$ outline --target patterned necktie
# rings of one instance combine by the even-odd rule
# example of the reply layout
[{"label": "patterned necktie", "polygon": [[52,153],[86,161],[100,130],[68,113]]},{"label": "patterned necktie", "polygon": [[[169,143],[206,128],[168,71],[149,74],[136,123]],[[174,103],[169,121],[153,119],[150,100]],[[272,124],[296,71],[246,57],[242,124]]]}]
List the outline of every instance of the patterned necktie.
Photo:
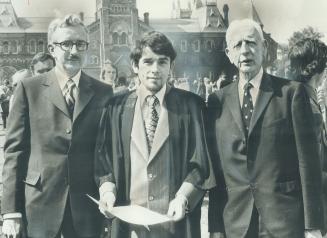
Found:
[{"label": "patterned necktie", "polygon": [[67,82],[63,91],[64,91],[64,95],[67,105],[71,118],[72,118],[74,110],[75,102],[74,93],[74,89],[76,86],[76,85],[72,79],[69,79]]},{"label": "patterned necktie", "polygon": [[252,115],[253,111],[253,103],[252,98],[250,93],[250,89],[254,86],[249,82],[247,82],[244,86],[244,92],[242,109],[242,113],[243,121],[245,126],[246,132],[247,135],[248,133],[248,132]]},{"label": "patterned necktie", "polygon": [[152,146],[156,128],[158,123],[159,117],[158,113],[156,109],[156,106],[159,105],[159,101],[157,97],[153,95],[150,95],[146,97],[147,107],[148,105],[150,115],[145,122],[145,127],[147,140],[149,152],[150,154]]}]

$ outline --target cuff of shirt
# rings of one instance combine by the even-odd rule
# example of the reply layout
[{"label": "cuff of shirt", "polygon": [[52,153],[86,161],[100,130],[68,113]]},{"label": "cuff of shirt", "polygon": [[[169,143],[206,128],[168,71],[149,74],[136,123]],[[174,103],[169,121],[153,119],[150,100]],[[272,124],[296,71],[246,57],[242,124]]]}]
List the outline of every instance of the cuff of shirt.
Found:
[{"label": "cuff of shirt", "polygon": [[186,198],[189,210],[192,211],[205,194],[205,190],[202,190],[197,188],[192,184],[188,182],[183,182],[183,183],[179,189],[176,194],[176,196],[181,195]]},{"label": "cuff of shirt", "polygon": [[22,214],[20,213],[6,213],[8,214],[4,214],[3,217],[4,221],[6,219],[21,218],[22,218]]},{"label": "cuff of shirt", "polygon": [[99,189],[100,197],[103,197],[104,194],[108,192],[112,192],[116,197],[116,187],[114,183],[108,182],[104,182],[100,187]]}]

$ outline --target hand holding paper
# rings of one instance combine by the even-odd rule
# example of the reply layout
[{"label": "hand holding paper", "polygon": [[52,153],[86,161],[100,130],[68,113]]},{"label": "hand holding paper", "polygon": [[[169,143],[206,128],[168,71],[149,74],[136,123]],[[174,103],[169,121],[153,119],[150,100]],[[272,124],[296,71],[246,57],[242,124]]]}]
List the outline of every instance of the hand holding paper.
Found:
[{"label": "hand holding paper", "polygon": [[168,211],[167,215],[172,217],[175,222],[180,220],[184,218],[186,213],[187,205],[187,200],[184,196],[180,195],[178,195],[170,202]]},{"label": "hand holding paper", "polygon": [[111,218],[113,217],[110,212],[112,210],[115,203],[116,198],[113,192],[105,192],[104,194],[100,194],[99,208],[100,212],[106,216],[107,218]]}]

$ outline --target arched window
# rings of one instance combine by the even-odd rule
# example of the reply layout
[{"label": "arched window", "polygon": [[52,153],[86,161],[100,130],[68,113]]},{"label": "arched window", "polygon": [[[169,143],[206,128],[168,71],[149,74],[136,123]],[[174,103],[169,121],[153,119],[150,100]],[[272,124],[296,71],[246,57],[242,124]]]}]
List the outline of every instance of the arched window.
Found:
[{"label": "arched window", "polygon": [[181,40],[181,52],[187,52],[187,41],[185,40]]},{"label": "arched window", "polygon": [[29,53],[34,53],[32,54],[36,53],[36,44],[35,40],[30,40],[29,45]]},{"label": "arched window", "polygon": [[123,45],[127,45],[127,34],[124,32],[123,32],[120,37],[120,44]]},{"label": "arched window", "polygon": [[119,36],[117,32],[114,32],[112,36],[113,41],[113,45],[114,43],[115,45],[120,43],[119,42],[118,40]]},{"label": "arched window", "polygon": [[8,41],[4,41],[2,45],[3,47],[3,53],[5,54],[9,54],[9,42]]},{"label": "arched window", "polygon": [[44,52],[44,42],[41,40],[38,41],[37,50],[39,52]]}]

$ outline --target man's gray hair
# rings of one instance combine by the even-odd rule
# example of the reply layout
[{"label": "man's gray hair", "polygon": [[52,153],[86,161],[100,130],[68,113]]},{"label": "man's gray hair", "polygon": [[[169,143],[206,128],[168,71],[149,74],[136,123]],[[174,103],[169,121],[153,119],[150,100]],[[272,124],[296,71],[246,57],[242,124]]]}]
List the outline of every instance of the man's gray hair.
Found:
[{"label": "man's gray hair", "polygon": [[81,26],[85,31],[88,36],[88,32],[86,27],[78,15],[73,14],[69,14],[62,18],[57,18],[52,21],[49,25],[48,30],[48,42],[49,44],[52,43],[52,37],[54,32],[59,28],[72,27],[77,26]]},{"label": "man's gray hair", "polygon": [[240,20],[236,20],[232,21],[228,28],[226,32],[226,39],[227,47],[229,43],[231,38],[232,33],[243,27],[245,27],[249,26],[255,28],[256,30],[259,34],[262,41],[266,40],[264,38],[263,32],[261,27],[258,23],[251,19],[242,19]]}]

